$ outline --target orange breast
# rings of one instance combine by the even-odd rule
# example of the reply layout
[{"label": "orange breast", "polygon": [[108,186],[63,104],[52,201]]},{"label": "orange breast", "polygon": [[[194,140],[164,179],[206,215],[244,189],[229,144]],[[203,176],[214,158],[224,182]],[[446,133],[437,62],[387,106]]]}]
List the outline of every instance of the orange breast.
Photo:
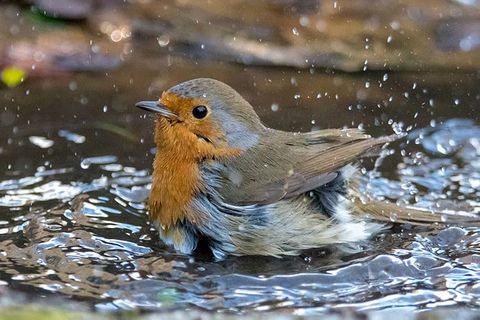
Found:
[{"label": "orange breast", "polygon": [[155,139],[157,143],[157,151],[154,162],[154,168],[152,182],[152,188],[149,200],[150,212],[151,219],[160,222],[164,227],[168,227],[177,221],[186,218],[194,224],[199,219],[186,209],[191,201],[193,196],[200,186],[200,179],[198,165],[195,159],[195,147],[196,141],[192,141],[192,137],[185,135],[179,130],[174,130],[164,118],[157,119]]},{"label": "orange breast", "polygon": [[[161,224],[163,228],[168,229],[172,224],[186,219],[193,224],[201,223],[204,218],[205,213],[192,210],[189,205],[197,192],[201,191],[202,182],[199,170],[199,161],[219,160],[240,155],[241,150],[224,146],[216,146],[198,137],[192,130],[200,131],[210,138],[215,137],[224,142],[222,133],[213,129],[215,125],[206,121],[193,125],[186,120],[180,124],[171,124],[164,117],[159,117],[156,122],[155,131],[155,142],[158,150],[155,157],[152,184],[152,188],[149,199],[150,215],[152,220]],[[181,114],[181,110],[178,105],[171,107],[171,101],[164,99],[165,93],[161,99],[171,110],[175,110],[176,114]],[[183,106],[191,111],[191,104],[196,101],[190,101],[190,105]]]}]

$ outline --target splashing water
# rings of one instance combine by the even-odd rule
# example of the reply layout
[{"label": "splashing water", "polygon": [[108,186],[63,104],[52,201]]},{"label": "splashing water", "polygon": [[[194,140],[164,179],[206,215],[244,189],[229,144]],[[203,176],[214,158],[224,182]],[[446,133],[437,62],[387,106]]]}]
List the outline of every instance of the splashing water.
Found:
[{"label": "splashing water", "polygon": [[[144,201],[150,186],[149,168],[137,167],[127,158],[106,154],[73,160],[67,167],[39,165],[31,174],[14,173],[14,177],[0,181],[0,279],[12,287],[27,291],[34,289],[89,301],[99,310],[110,310],[140,308],[148,310],[194,306],[209,310],[258,310],[289,309],[298,314],[320,313],[329,310],[355,307],[359,310],[372,310],[386,308],[425,308],[457,304],[477,306],[480,296],[480,288],[477,281],[480,270],[480,229],[451,227],[439,231],[434,228],[397,226],[368,243],[359,245],[357,252],[347,253],[331,248],[313,250],[303,256],[280,259],[256,257],[233,257],[221,262],[213,262],[210,257],[188,257],[176,254],[157,241],[156,234],[147,221]],[[480,127],[468,120],[451,120],[432,128],[412,131],[404,141],[418,141],[422,149],[404,157],[398,169],[398,181],[381,177],[381,163],[377,174],[368,176],[368,192],[376,196],[430,208],[478,212],[480,191]],[[55,152],[68,153],[62,136],[72,140],[82,139],[81,147],[89,143],[78,132],[66,131],[57,138],[51,138]],[[36,140],[31,145],[25,144],[24,149],[38,146]]]}]

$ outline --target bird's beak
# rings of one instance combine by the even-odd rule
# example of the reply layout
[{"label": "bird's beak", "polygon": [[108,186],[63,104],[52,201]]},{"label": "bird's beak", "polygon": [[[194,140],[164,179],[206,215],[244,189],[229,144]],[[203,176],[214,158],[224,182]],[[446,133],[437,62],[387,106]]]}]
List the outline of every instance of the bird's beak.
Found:
[{"label": "bird's beak", "polygon": [[157,113],[162,116],[172,120],[180,120],[178,115],[177,115],[171,111],[164,105],[157,101],[143,101],[136,103],[136,105],[135,106],[144,110]]}]

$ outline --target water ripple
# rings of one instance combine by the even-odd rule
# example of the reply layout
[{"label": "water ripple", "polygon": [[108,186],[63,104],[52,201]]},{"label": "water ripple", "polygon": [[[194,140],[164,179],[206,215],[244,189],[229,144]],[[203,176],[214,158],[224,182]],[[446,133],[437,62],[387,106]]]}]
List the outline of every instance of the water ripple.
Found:
[{"label": "water ripple", "polygon": [[[356,250],[344,251],[334,247],[308,252],[302,256],[279,259],[263,257],[232,257],[217,263],[208,256],[188,257],[177,254],[159,242],[156,233],[147,221],[145,204],[151,181],[150,170],[124,157],[106,154],[81,158],[71,165],[39,163],[35,172],[23,176],[18,172],[0,182],[0,280],[14,286],[21,286],[64,295],[73,299],[87,299],[99,310],[134,309],[141,308],[147,310],[195,307],[216,311],[268,310],[278,309],[291,310],[296,314],[317,314],[331,309],[353,308],[364,310],[392,308],[420,309],[457,304],[478,308],[480,299],[480,287],[477,282],[480,271],[480,229],[452,227],[441,229],[423,227],[397,226]],[[395,179],[382,176],[381,170],[366,177],[366,190],[374,196],[431,208],[441,208],[455,212],[479,213],[480,183],[480,128],[472,122],[464,120],[452,120],[432,128],[414,131],[397,171]],[[61,141],[70,140],[80,149],[89,143],[73,132],[61,132],[54,142],[57,152],[68,153]]]}]

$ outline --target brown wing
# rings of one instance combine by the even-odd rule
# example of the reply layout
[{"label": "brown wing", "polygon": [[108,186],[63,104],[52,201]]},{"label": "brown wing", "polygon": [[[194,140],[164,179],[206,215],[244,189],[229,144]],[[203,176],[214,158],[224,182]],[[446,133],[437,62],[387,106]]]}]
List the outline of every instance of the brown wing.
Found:
[{"label": "brown wing", "polygon": [[[366,153],[398,138],[398,136],[390,136],[378,138],[373,138],[356,129],[330,129],[307,133],[297,134],[275,131],[276,139],[269,137],[264,138],[255,148],[251,149],[242,156],[231,163],[231,168],[242,168],[234,175],[241,178],[241,183],[226,183],[221,192],[224,199],[230,203],[237,204],[267,204],[275,202],[281,199],[290,198],[317,188],[333,180],[338,174],[338,170],[348,164],[353,162]],[[275,141],[274,145],[268,141]]]},{"label": "brown wing", "polygon": [[372,152],[372,150],[380,148],[381,146],[398,138],[399,137],[396,135],[377,138],[361,138],[341,141],[341,142],[333,144],[326,149],[314,154],[297,164],[295,169],[304,176],[309,177],[314,177],[319,174],[335,171],[365,155],[367,153]]}]

